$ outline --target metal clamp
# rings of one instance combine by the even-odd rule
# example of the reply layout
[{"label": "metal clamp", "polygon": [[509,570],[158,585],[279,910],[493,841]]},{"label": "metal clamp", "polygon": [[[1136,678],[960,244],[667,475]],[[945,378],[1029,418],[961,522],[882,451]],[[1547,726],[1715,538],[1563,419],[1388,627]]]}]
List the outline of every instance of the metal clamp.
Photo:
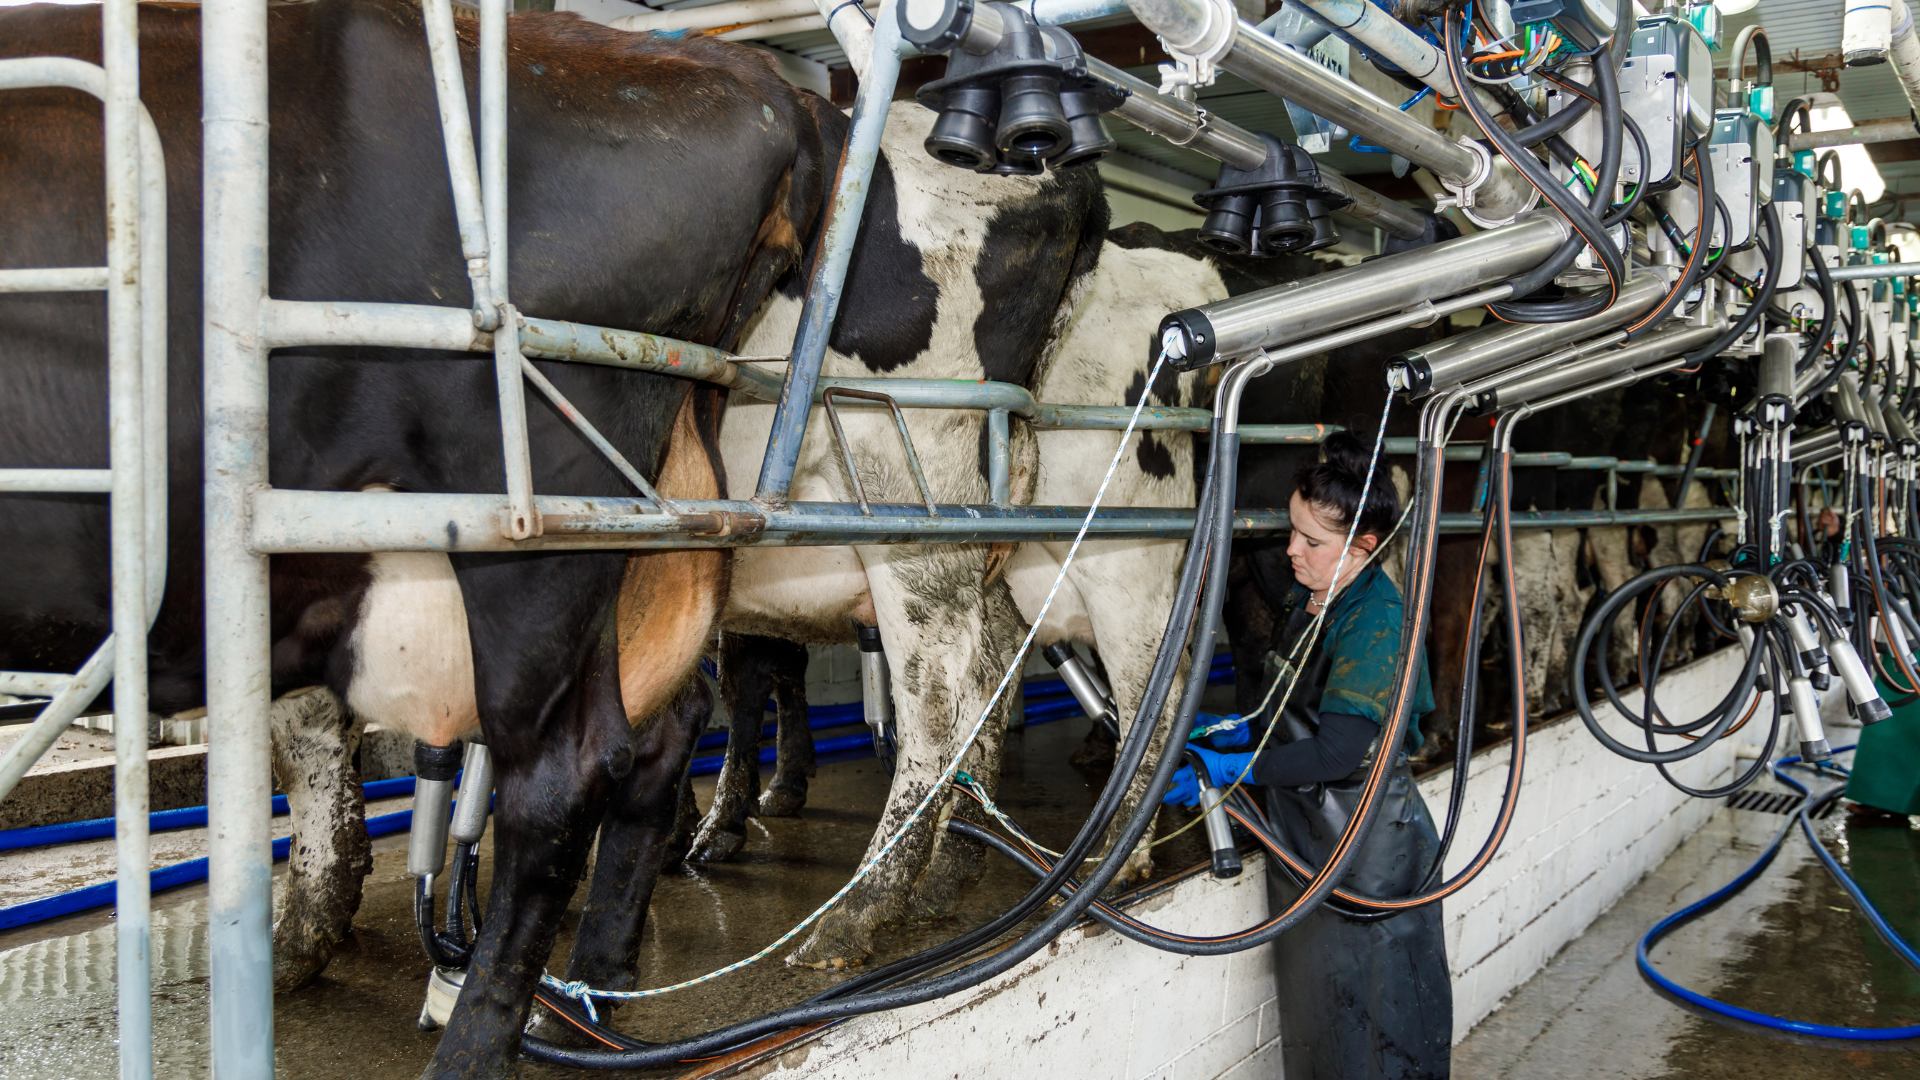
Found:
[{"label": "metal clamp", "polygon": [[1509,224],[1538,205],[1541,197],[1539,190],[1534,188],[1526,202],[1509,215],[1497,218],[1486,217],[1476,212],[1476,193],[1492,177],[1494,166],[1492,155],[1484,145],[1463,136],[1458,142],[1472,154],[1475,160],[1473,175],[1463,183],[1458,183],[1443,176],[1438,178],[1449,193],[1435,196],[1435,212],[1457,209],[1474,224],[1483,229],[1494,229]]},{"label": "metal clamp", "polygon": [[1208,18],[1193,42],[1184,47],[1178,46],[1161,36],[1161,44],[1174,63],[1158,65],[1161,78],[1159,90],[1162,94],[1174,94],[1179,86],[1198,88],[1212,85],[1217,79],[1216,64],[1232,49],[1237,32],[1240,14],[1231,0],[1206,0],[1201,6]]},{"label": "metal clamp", "polygon": [[870,504],[857,473],[850,443],[845,433],[834,400],[836,396],[884,403],[890,408],[900,435],[909,468],[930,517],[939,515],[913,446],[903,413],[895,400],[889,395],[876,391],[840,386],[830,386],[823,389],[821,398],[842,453],[843,461],[853,492],[864,516],[873,516]]}]

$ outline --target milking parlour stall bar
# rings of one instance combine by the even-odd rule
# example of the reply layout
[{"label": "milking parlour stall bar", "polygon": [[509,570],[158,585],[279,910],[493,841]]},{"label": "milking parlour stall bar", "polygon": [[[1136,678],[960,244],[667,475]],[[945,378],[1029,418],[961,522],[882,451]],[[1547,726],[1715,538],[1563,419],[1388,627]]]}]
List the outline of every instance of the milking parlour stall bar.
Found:
[{"label": "milking parlour stall bar", "polygon": [[[12,418],[0,454],[0,1076],[499,1076],[540,1065],[661,1075],[1362,1077],[1698,1075],[1764,1054],[1789,1072],[1906,1075],[1920,1050],[1920,849],[1891,842],[1920,823],[1920,260],[1904,186],[1920,176],[1920,44],[1906,0],[1740,0],[1646,8],[1640,0],[357,0],[0,4],[0,388]],[[1680,909],[1616,942],[1620,912]],[[1556,992],[1597,963],[1608,991]]]}]

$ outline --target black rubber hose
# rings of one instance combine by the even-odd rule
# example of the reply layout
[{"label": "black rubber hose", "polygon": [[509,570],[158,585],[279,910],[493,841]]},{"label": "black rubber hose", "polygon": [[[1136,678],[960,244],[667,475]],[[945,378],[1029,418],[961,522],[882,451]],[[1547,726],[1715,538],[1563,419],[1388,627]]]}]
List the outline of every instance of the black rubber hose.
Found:
[{"label": "black rubber hose", "polygon": [[[1710,218],[1707,210],[1715,200],[1711,163],[1701,165],[1705,143],[1697,142],[1692,146],[1701,211],[1695,232],[1695,242],[1688,251],[1688,258],[1673,288],[1655,310],[1630,326],[1626,339],[1630,344],[1656,329],[1681,302],[1704,272],[1711,235]],[[1683,246],[1676,226],[1662,204],[1656,203],[1654,207],[1657,218],[1669,233],[1677,249]]]},{"label": "black rubber hose", "polygon": [[1817,250],[1810,253],[1807,261],[1813,265],[1822,300],[1822,318],[1819,328],[1795,369],[1797,375],[1803,374],[1811,368],[1831,339],[1835,325],[1837,312],[1837,299],[1834,282],[1824,257]]},{"label": "black rubber hose", "polygon": [[[1018,965],[1075,921],[1115,877],[1152,821],[1158,802],[1180,765],[1182,719],[1176,715],[1149,786],[1131,818],[1081,890],[1009,946],[987,957],[914,984],[861,996],[808,1002],[697,1037],[638,1051],[579,1050],[555,1046],[530,1037],[523,1040],[523,1054],[536,1060],[589,1068],[643,1068],[720,1050],[796,1025],[820,1022],[932,1000],[978,984]],[[1173,619],[1170,623],[1196,627],[1195,642],[1210,644],[1224,598],[1239,436],[1219,432],[1216,418],[1210,483],[1215,495],[1212,518],[1198,518],[1189,556],[1201,547],[1209,567],[1196,621]],[[1342,841],[1337,857],[1287,915],[1273,920],[1229,952],[1271,941],[1313,910],[1350,866],[1377,816],[1388,756],[1383,755],[1370,778],[1369,791]],[[1409,680],[1396,687],[1395,714],[1385,736],[1403,736],[1413,684]],[[1190,666],[1186,699],[1196,703],[1203,692],[1209,666],[1203,657]],[[1078,857],[1065,858],[1036,890],[1051,897]],[[1155,730],[1162,700],[1144,701],[1137,722]],[[1177,644],[1167,638],[1155,663],[1186,653],[1184,633]],[[1118,785],[1123,792],[1133,773],[1117,766],[1103,798]],[[1098,831],[1086,827],[1064,855],[1073,856],[1074,846],[1089,847]],[[1407,650],[1402,650],[1401,666],[1410,672]]]},{"label": "black rubber hose", "polygon": [[1707,345],[1687,355],[1680,369],[1689,370],[1697,368],[1703,361],[1721,352],[1745,334],[1758,319],[1773,297],[1781,275],[1780,265],[1782,257],[1781,231],[1776,207],[1770,203],[1762,211],[1762,223],[1766,226],[1770,243],[1763,246],[1767,256],[1765,278],[1757,295],[1739,319],[1723,334]]},{"label": "black rubber hose", "polygon": [[[1546,285],[1578,256],[1581,244],[1593,246],[1607,271],[1610,289],[1571,300],[1531,304],[1508,302],[1489,306],[1502,319],[1519,322],[1562,321],[1586,317],[1605,310],[1615,302],[1628,274],[1625,261],[1596,215],[1610,206],[1621,154],[1621,130],[1617,72],[1611,53],[1595,50],[1587,54],[1593,62],[1595,94],[1603,113],[1603,152],[1591,209],[1564,191],[1531,154],[1489,118],[1471,93],[1463,96],[1462,105],[1486,137],[1573,226],[1576,233],[1540,267],[1513,280],[1515,296],[1523,296]],[[1465,63],[1456,48],[1445,49],[1455,84],[1466,85]],[[1449,11],[1444,22],[1446,41],[1458,40],[1459,13]],[[1631,11],[1627,0],[1616,4],[1616,25],[1624,25],[1622,12]]]},{"label": "black rubber hose", "polygon": [[1625,131],[1635,142],[1641,167],[1642,181],[1633,185],[1634,190],[1626,202],[1602,219],[1602,225],[1610,228],[1629,218],[1641,206],[1647,186],[1644,180],[1646,164],[1650,156],[1650,148],[1644,134],[1632,117],[1623,111],[1620,117]]},{"label": "black rubber hose", "polygon": [[[1623,607],[1637,599],[1641,593],[1679,576],[1710,578],[1723,587],[1730,581],[1725,575],[1702,566],[1681,564],[1647,571],[1608,595],[1583,625],[1575,646],[1571,675],[1571,689],[1577,710],[1593,736],[1616,755],[1644,763],[1669,763],[1695,756],[1710,747],[1731,724],[1737,705],[1745,702],[1754,685],[1764,650],[1756,643],[1736,685],[1711,713],[1716,719],[1715,726],[1693,744],[1670,751],[1643,751],[1623,744],[1606,732],[1595,715],[1587,687],[1586,668],[1597,644],[1605,639],[1600,632],[1608,629]],[[1603,688],[1616,710],[1640,727],[1653,721],[1634,712],[1620,700],[1602,658],[1601,667]],[[1647,699],[1649,717],[1653,710],[1653,688],[1643,684],[1643,697]]]}]

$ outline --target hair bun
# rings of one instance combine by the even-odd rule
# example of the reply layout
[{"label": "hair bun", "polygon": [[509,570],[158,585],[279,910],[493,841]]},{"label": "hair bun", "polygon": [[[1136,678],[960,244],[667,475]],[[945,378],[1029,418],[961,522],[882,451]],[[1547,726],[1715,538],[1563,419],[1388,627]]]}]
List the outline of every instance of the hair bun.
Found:
[{"label": "hair bun", "polygon": [[1342,431],[1329,436],[1322,444],[1327,466],[1349,475],[1356,485],[1363,482],[1372,459],[1372,449],[1350,432]]}]

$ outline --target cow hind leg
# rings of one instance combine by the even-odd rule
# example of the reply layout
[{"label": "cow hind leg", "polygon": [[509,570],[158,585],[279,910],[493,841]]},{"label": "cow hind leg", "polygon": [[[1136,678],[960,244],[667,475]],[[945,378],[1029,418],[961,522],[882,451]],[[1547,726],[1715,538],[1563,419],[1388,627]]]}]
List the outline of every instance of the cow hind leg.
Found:
[{"label": "cow hind leg", "polygon": [[722,769],[717,779],[713,801],[695,833],[687,858],[694,862],[710,863],[728,860],[744,845],[745,820],[760,795],[759,746],[763,727],[764,705],[770,691],[766,661],[760,650],[769,639],[728,633],[723,635],[718,657],[720,705],[728,717],[728,739]]},{"label": "cow hind leg", "polygon": [[[608,655],[604,662],[588,665],[579,680],[547,709],[544,724],[488,723],[488,734],[496,765],[493,876],[481,929],[462,990],[434,1058],[423,1077],[472,1079],[510,1076],[538,982],[600,824],[610,790],[626,781],[637,767],[633,734],[620,703],[615,661]],[[601,851],[603,865],[620,861],[617,852]]]},{"label": "cow hind leg", "polygon": [[775,774],[767,789],[760,797],[757,814],[766,817],[796,816],[806,803],[810,777],[816,774],[814,743],[808,719],[808,706],[805,688],[808,658],[805,646],[769,639],[770,648],[770,674],[777,711],[777,761]]},{"label": "cow hind leg", "polygon": [[[1001,601],[1007,615],[983,619],[985,550],[972,548],[928,549],[860,549],[886,648],[898,724],[898,753],[887,801],[863,861],[874,858],[897,830],[902,833],[883,858],[818,923],[786,962],[811,966],[862,959],[871,952],[876,933],[911,914],[945,914],[913,905],[950,894],[968,872],[965,860],[944,862],[933,874],[926,873],[940,846],[962,843],[937,828],[953,793],[930,790],[979,717],[1021,637],[1008,598]],[[996,782],[1005,702],[997,716],[987,718],[980,746],[961,764],[990,787]],[[911,827],[902,827],[931,791],[934,798]]]},{"label": "cow hind leg", "polygon": [[308,984],[327,966],[337,945],[345,939],[362,898],[362,884],[371,867],[371,843],[366,833],[364,800],[353,760],[361,728],[330,690],[316,686],[275,699],[269,711],[273,766],[277,782],[288,798],[294,829],[288,871],[280,897],[274,931],[274,991],[287,992]]},{"label": "cow hind leg", "polygon": [[[640,946],[651,895],[671,851],[691,754],[713,704],[704,682],[692,678],[672,703],[633,732],[634,768],[617,786],[601,820],[588,892],[564,978],[602,989],[625,990],[634,987]],[[542,1009],[529,1033],[567,1045],[598,1046]],[[596,1007],[603,1019],[621,1003],[603,1000]]]}]

